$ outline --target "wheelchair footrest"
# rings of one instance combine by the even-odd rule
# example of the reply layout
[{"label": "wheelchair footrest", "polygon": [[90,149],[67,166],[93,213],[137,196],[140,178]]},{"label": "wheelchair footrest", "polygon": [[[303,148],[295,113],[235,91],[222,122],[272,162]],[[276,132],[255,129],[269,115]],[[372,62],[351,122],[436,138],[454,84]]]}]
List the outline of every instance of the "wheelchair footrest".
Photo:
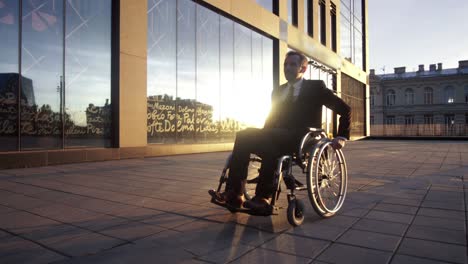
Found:
[{"label": "wheelchair footrest", "polygon": [[277,210],[280,208],[273,207],[263,210],[255,210],[243,207],[241,208],[233,207],[228,204],[223,204],[218,202],[214,199],[211,199],[211,203],[215,204],[219,206],[224,207],[233,213],[244,213],[255,216],[266,216],[277,215]]},{"label": "wheelchair footrest", "polygon": [[210,202],[217,205],[228,209],[230,212],[235,213],[237,212],[242,213],[246,213],[251,215],[260,216],[264,216],[277,215],[276,210],[277,212],[278,208],[274,206],[268,206],[267,208],[261,209],[257,209],[255,210],[243,207],[234,207],[229,204],[220,202],[216,199],[214,195],[214,191],[210,191],[209,193],[212,198],[211,198]]}]

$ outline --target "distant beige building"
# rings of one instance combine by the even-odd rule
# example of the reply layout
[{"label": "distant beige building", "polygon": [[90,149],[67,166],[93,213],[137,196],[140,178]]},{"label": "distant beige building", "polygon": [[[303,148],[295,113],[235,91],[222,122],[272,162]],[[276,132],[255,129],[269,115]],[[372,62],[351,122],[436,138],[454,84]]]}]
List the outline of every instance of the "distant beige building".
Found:
[{"label": "distant beige building", "polygon": [[393,74],[376,74],[372,69],[370,73],[370,114],[371,136],[468,136],[468,60],[459,61],[459,68],[443,69],[442,63],[431,64],[428,70],[421,64],[417,72],[407,72],[405,67],[395,68]]}]

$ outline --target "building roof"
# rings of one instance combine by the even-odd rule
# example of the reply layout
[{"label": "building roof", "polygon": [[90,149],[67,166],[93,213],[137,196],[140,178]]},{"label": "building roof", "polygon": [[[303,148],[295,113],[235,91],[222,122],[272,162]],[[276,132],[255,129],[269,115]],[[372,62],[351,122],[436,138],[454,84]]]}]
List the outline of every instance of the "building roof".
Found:
[{"label": "building roof", "polygon": [[433,77],[442,76],[461,75],[468,74],[468,68],[453,68],[451,69],[447,69],[431,71],[413,72],[398,73],[384,74],[376,74],[377,77],[382,80],[395,80],[399,79],[418,78],[426,78]]}]

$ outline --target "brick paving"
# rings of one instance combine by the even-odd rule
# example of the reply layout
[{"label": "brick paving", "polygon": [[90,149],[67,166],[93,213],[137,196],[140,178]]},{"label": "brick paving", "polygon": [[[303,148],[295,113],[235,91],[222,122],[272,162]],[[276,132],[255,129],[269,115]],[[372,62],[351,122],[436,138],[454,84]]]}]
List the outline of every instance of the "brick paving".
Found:
[{"label": "brick paving", "polygon": [[[347,160],[349,176],[349,188],[344,207],[336,217],[321,220],[313,211],[304,192],[300,194],[306,205],[306,218],[302,226],[294,228],[287,223],[285,209],[281,209],[278,215],[267,217],[233,214],[210,203],[207,190],[216,186],[227,153],[214,153],[65,165],[0,171],[0,263],[267,263],[467,263],[468,141],[403,141],[366,140],[349,142],[344,150]],[[284,194],[279,204],[286,206]]]}]

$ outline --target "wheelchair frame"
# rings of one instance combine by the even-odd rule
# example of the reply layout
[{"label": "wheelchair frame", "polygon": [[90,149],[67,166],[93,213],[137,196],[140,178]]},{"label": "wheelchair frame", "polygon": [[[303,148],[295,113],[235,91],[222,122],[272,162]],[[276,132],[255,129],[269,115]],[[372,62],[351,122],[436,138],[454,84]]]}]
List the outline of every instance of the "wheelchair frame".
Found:
[{"label": "wheelchair frame", "polygon": [[[335,150],[330,146],[331,142],[323,129],[309,128],[309,132],[303,137],[297,153],[289,155],[284,155],[278,158],[277,163],[277,167],[275,171],[274,184],[275,191],[272,197],[269,209],[265,212],[257,213],[265,216],[272,215],[278,209],[275,205],[281,192],[281,183],[284,182],[288,190],[287,196],[288,204],[287,216],[289,224],[297,226],[303,223],[305,205],[296,197],[295,192],[300,191],[307,190],[310,203],[318,215],[324,218],[332,217],[339,211],[343,204],[346,196],[347,186],[347,171],[345,159],[341,150]],[[231,155],[229,155],[221,174],[217,191],[220,192],[223,184],[227,181],[227,175],[230,165]],[[306,184],[302,183],[293,176],[292,171],[294,165],[299,166],[306,175]],[[250,162],[262,162],[260,157],[251,157]],[[257,183],[257,178],[251,180],[247,180],[247,184]],[[329,190],[334,186],[339,188],[337,192]],[[249,194],[245,192],[246,199],[250,199]],[[330,192],[331,198],[324,195]],[[335,180],[340,180],[338,185]]]}]

